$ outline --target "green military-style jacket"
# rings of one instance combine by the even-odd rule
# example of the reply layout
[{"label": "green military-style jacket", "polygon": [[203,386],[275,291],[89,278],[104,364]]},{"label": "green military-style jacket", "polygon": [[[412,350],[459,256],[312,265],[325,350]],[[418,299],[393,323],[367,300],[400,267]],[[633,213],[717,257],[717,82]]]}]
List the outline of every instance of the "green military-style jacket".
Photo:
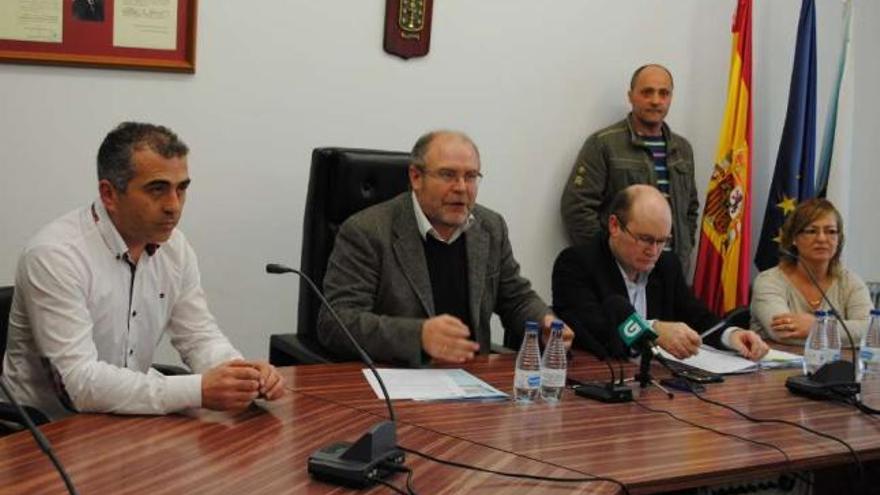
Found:
[{"label": "green military-style jacket", "polygon": [[[657,182],[653,160],[643,141],[633,130],[630,116],[589,136],[581,149],[564,189],[561,201],[562,217],[572,243],[576,245],[585,245],[607,225],[607,207],[616,193],[632,184],[648,184],[656,186]],[[673,221],[674,250],[687,272],[691,252],[694,246],[699,214],[699,201],[695,182],[693,152],[690,144],[685,138],[673,133],[664,122],[662,130],[667,146],[667,165],[669,170],[670,198]]]}]

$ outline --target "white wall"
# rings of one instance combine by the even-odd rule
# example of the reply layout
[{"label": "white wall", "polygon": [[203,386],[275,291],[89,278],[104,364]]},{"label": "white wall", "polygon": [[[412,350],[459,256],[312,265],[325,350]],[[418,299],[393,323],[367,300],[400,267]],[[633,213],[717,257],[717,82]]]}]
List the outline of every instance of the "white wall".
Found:
[{"label": "white wall", "polygon": [[[200,257],[204,285],[219,321],[233,341],[249,356],[266,356],[269,334],[294,330],[297,280],[263,274],[267,260],[298,264],[310,149],[324,144],[406,150],[424,130],[439,127],[459,128],[471,133],[481,148],[486,177],[478,200],[504,214],[510,224],[515,254],[540,293],[549,300],[550,267],[565,241],[558,212],[558,195],[581,143],[588,133],[621,117],[627,109],[625,92],[632,69],[648,60],[665,64],[675,73],[676,97],[668,122],[692,141],[698,161],[697,183],[703,195],[708,179],[724,104],[734,0],[553,0],[446,0],[435,2],[431,53],[425,58],[404,62],[382,52],[383,0],[320,2],[301,0],[265,0],[242,17],[235,2],[200,1],[197,74],[176,75],[148,72],[0,65],[0,194],[5,206],[0,214],[0,284],[12,284],[16,259],[26,239],[39,227],[64,212],[87,203],[95,196],[94,155],[104,134],[122,119],[136,119],[162,123],[176,130],[191,147],[190,171],[194,180],[182,226]],[[754,18],[755,230],[759,229],[786,105],[799,0],[756,1]],[[880,279],[880,264],[869,256],[880,235],[866,211],[880,172],[869,164],[880,152],[876,131],[880,106],[874,86],[880,77],[880,64],[870,50],[880,45],[878,1],[857,0],[855,50],[857,103],[853,199],[847,234],[855,246],[849,264],[869,278]],[[819,121],[823,123],[831,72],[839,48],[841,7],[838,0],[817,0],[819,48]],[[169,349],[163,348],[161,358],[170,361]]]}]

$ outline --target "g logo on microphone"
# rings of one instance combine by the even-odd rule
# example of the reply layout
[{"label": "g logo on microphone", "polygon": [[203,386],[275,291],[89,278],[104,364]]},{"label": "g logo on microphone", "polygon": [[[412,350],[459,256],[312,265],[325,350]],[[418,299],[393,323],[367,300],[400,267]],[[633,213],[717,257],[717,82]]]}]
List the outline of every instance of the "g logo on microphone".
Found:
[{"label": "g logo on microphone", "polygon": [[641,323],[639,315],[634,313],[622,322],[618,328],[619,334],[624,342],[628,346],[632,346],[633,343],[639,339],[644,332],[644,328]]}]

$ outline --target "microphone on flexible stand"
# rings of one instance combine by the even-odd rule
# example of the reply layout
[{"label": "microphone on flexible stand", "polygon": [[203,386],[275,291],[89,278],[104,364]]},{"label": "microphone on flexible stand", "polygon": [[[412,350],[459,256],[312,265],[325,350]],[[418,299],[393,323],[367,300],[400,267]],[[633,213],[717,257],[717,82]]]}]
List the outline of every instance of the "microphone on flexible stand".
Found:
[{"label": "microphone on flexible stand", "polygon": [[369,368],[375,377],[382,391],[389,414],[389,421],[383,421],[375,425],[354,443],[340,442],[329,445],[313,453],[308,460],[308,472],[318,479],[340,485],[356,487],[368,487],[396,472],[384,466],[390,464],[403,464],[405,457],[404,452],[397,446],[395,416],[391,401],[385,385],[373,362],[311,279],[299,270],[280,264],[271,263],[266,265],[266,272],[272,274],[294,273],[300,276],[308,285],[343,331],[358,353],[361,359]]},{"label": "microphone on flexible stand", "polygon": [[37,444],[50,460],[62,479],[69,494],[76,495],[79,493],[65,469],[56,455],[49,441],[35,425],[29,415],[20,404],[8,388],[4,381],[0,378],[0,388],[13,405]]},{"label": "microphone on flexible stand", "polygon": [[599,359],[605,363],[609,370],[611,377],[611,382],[581,382],[569,377],[568,380],[572,385],[572,389],[576,395],[595,400],[608,403],[619,403],[632,401],[632,391],[624,383],[623,366],[619,363],[620,376],[618,381],[613,367],[609,361],[612,357],[607,348],[603,345],[591,333],[586,333],[582,335],[588,342],[587,347],[591,348]]},{"label": "microphone on flexible stand", "polygon": [[786,381],[786,387],[793,393],[819,399],[831,399],[854,396],[861,390],[857,378],[857,356],[853,338],[845,322],[820,285],[811,269],[797,254],[780,247],[778,250],[781,255],[793,261],[804,269],[810,281],[819,291],[822,298],[829,307],[835,318],[840,324],[847,336],[852,352],[852,362],[840,360],[824,364],[811,375],[790,376]]},{"label": "microphone on flexible stand", "polygon": [[661,364],[666,365],[654,341],[657,339],[658,335],[644,319],[637,312],[628,299],[618,294],[613,294],[604,300],[604,305],[613,317],[612,321],[619,321],[617,328],[619,335],[627,347],[637,347],[641,349],[639,371],[635,376],[635,380],[639,382],[641,388],[645,388],[649,385],[654,385],[672,398],[673,394],[654,380],[650,372],[651,359],[656,358]]}]

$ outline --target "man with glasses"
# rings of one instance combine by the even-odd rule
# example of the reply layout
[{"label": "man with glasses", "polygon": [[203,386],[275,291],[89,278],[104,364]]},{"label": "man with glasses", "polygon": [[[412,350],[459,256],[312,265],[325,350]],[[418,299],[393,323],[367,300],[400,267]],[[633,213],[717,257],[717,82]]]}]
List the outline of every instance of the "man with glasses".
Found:
[{"label": "man with glasses", "polygon": [[[607,232],[586,245],[567,248],[558,257],[554,266],[552,280],[554,310],[575,330],[575,344],[600,355],[608,352],[621,358],[632,353],[618,336],[617,327],[619,323],[606,313],[603,303],[616,294],[626,297],[638,314],[649,321],[658,336],[657,344],[676,357],[685,358],[697,353],[702,341],[699,333],[708,330],[720,321],[704,304],[693,296],[686,284],[678,258],[662,248],[669,242],[672,226],[672,216],[668,202],[655,187],[644,185],[632,185],[619,192],[610,203]],[[760,359],[769,348],[755,332],[734,327],[729,327],[707,335],[705,343],[714,347],[734,349],[748,359]]]},{"label": "man with glasses", "polygon": [[[479,150],[467,135],[452,131],[436,131],[423,135],[414,146],[408,173],[412,190],[353,215],[341,227],[329,260],[324,282],[326,296],[345,324],[370,355],[377,360],[419,366],[429,361],[462,363],[490,350],[490,319],[493,312],[498,314],[506,331],[521,338],[526,320],[534,320],[543,324],[547,336],[554,315],[521,275],[508,238],[506,224],[500,215],[475,203],[481,176]],[[319,337],[322,344],[342,355],[356,356],[354,349],[326,309],[322,308],[319,317]],[[574,333],[566,326],[564,334],[568,346]]]},{"label": "man with glasses", "polygon": [[608,205],[617,192],[631,184],[649,184],[658,188],[668,201],[672,212],[673,224],[672,237],[665,247],[677,254],[686,273],[694,243],[699,215],[699,200],[695,181],[693,153],[690,143],[683,137],[671,131],[665,120],[673,95],[673,79],[668,69],[658,64],[649,64],[638,68],[632,76],[627,96],[632,110],[626,118],[593,134],[584,142],[565,186],[561,200],[561,212],[566,229],[573,245],[585,245],[607,226]]}]

